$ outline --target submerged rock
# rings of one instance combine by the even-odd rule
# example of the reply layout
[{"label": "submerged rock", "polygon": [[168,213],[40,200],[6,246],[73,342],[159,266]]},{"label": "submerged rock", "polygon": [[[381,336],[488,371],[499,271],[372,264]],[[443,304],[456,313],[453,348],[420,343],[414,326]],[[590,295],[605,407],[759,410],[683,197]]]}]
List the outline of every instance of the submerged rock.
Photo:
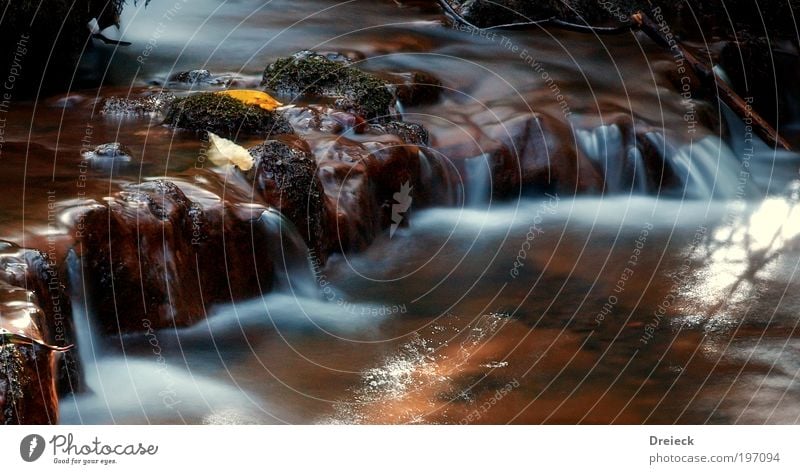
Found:
[{"label": "submerged rock", "polygon": [[[323,249],[319,254],[324,258],[328,253],[353,251],[364,249],[384,230],[408,222],[393,215],[393,209],[398,209],[395,194],[407,189],[409,193],[407,203],[416,207],[450,203],[447,188],[447,171],[438,159],[429,159],[424,154],[429,139],[427,131],[420,125],[406,122],[392,121],[380,124],[360,122],[357,115],[318,105],[291,108],[286,115],[306,142],[299,142],[295,147],[297,153],[311,153],[305,156],[311,160],[315,174],[314,182],[320,181],[323,192],[322,245],[313,244],[313,233],[310,247]],[[316,207],[311,207],[312,213],[290,219],[299,226],[305,225],[305,218],[318,215]],[[286,153],[287,145],[272,144],[277,150],[271,150],[271,155],[279,157]],[[258,147],[250,153],[259,154],[264,150]],[[311,165],[302,169],[307,173],[313,170]],[[310,189],[316,189],[313,183],[305,185]],[[266,203],[276,206],[273,198]],[[301,196],[297,201],[305,202]]]},{"label": "submerged rock", "polygon": [[239,100],[224,94],[212,93],[197,93],[185,98],[175,100],[170,106],[163,122],[176,128],[191,130],[197,132],[204,132],[209,131],[227,138],[233,138],[240,134],[248,134],[266,137],[283,134],[289,134],[293,133],[291,125],[279,112],[266,110],[260,107],[246,104]]},{"label": "submerged rock", "polygon": [[290,96],[293,100],[298,96],[323,96],[334,100],[336,108],[355,113],[369,120],[387,121],[395,114],[394,107],[395,98],[388,82],[372,74],[362,71],[351,65],[344,57],[333,60],[326,56],[310,51],[302,51],[290,57],[282,58],[269,65],[264,71],[262,84],[282,95]]},{"label": "submerged rock", "polygon": [[[229,87],[243,80],[241,76],[232,73],[214,74],[210,71],[206,69],[194,69],[196,70],[183,71],[172,74],[167,80],[167,86],[177,88],[218,88]],[[155,81],[156,85],[159,82]]]}]

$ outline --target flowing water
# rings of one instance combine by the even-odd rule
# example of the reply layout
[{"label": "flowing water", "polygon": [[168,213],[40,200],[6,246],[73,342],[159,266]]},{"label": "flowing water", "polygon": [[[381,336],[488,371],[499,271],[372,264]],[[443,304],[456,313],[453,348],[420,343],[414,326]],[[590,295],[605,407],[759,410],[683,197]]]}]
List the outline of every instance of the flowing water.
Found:
[{"label": "flowing water", "polygon": [[[440,78],[445,88],[438,103],[404,109],[406,119],[424,124],[433,136],[422,170],[436,160],[453,160],[449,206],[411,211],[408,226],[382,234],[365,252],[334,255],[323,267],[308,259],[301,237],[280,215],[268,210],[261,218],[265,231],[281,237],[281,249],[272,249],[280,276],[276,291],[252,300],[210,308],[207,320],[190,327],[126,335],[118,346],[95,333],[80,293],[81,263],[73,257],[69,263],[81,360],[85,366],[88,391],[61,399],[63,423],[795,423],[800,421],[800,347],[796,271],[800,262],[797,169],[800,158],[747,140],[743,124],[724,110],[706,107],[723,122],[707,128],[687,121],[687,108],[669,79],[671,57],[639,36],[595,37],[555,30],[506,33],[497,37],[474,35],[441,26],[441,14],[428,2],[175,1],[127,7],[120,36],[134,44],[127,48],[96,47],[88,51],[71,94],[12,104],[6,129],[0,183],[7,191],[0,220],[0,237],[28,246],[48,246],[66,258],[72,240],[65,230],[70,207],[117,192],[122,185],[160,176],[195,183],[190,198],[200,201],[208,191],[238,200],[241,186],[198,171],[199,140],[143,119],[111,119],[97,114],[96,98],[137,92],[162,84],[173,71],[204,68],[235,77],[240,86],[255,86],[266,63],[300,49],[359,52],[367,57],[358,65],[370,70],[425,70]],[[551,189],[502,201],[493,198],[487,150],[529,123],[544,123],[551,142],[576,148],[605,176],[607,193],[581,197]],[[648,178],[640,148],[629,146],[632,129],[674,168],[681,192],[665,195]],[[79,153],[83,146],[117,141],[129,146],[135,159],[110,167],[87,168]],[[519,152],[537,150],[549,164],[565,160],[558,146],[546,147],[533,133]],[[54,194],[63,221],[54,223],[47,211]],[[106,80],[102,88],[83,88],[99,75]],[[97,69],[111,56],[109,69]]]}]

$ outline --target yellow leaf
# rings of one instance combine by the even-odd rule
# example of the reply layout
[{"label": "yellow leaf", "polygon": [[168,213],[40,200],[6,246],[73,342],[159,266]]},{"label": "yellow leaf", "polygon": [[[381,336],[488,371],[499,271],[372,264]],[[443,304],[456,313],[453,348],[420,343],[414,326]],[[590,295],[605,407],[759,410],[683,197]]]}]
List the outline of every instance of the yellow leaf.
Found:
[{"label": "yellow leaf", "polygon": [[264,92],[256,90],[227,90],[218,92],[217,93],[229,96],[247,105],[254,105],[268,111],[272,111],[283,105],[268,94]]}]

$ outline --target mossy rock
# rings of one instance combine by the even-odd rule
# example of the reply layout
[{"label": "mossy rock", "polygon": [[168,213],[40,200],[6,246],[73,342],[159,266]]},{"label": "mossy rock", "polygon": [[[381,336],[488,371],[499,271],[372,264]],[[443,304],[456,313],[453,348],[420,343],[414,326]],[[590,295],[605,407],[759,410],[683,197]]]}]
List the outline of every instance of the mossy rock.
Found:
[{"label": "mossy rock", "polygon": [[317,252],[322,252],[328,249],[325,240],[326,219],[323,188],[317,173],[317,166],[313,156],[307,151],[298,146],[292,146],[279,141],[268,141],[263,144],[250,148],[249,152],[255,159],[255,167],[243,174],[253,181],[255,188],[265,201],[276,208],[294,224],[306,241],[309,247]]},{"label": "mossy rock", "polygon": [[333,60],[326,56],[308,51],[302,51],[290,57],[278,59],[266,68],[263,75],[262,84],[281,95],[290,96],[293,100],[299,96],[322,96],[334,99],[337,108],[360,115],[369,120],[380,121],[391,121],[395,101],[392,85],[375,75],[359,70],[346,60]]},{"label": "mossy rock", "polygon": [[279,112],[266,110],[259,107],[245,104],[238,100],[223,94],[211,93],[200,93],[173,101],[166,114],[164,123],[177,128],[190,130],[203,133],[210,132],[232,139],[241,134],[266,137],[276,135],[293,133],[293,129],[289,123]]},{"label": "mossy rock", "polygon": [[424,146],[429,144],[429,135],[427,130],[421,125],[416,123],[397,121],[393,121],[380,125],[376,124],[371,127],[372,133],[387,134],[391,134],[396,136],[405,143]]}]

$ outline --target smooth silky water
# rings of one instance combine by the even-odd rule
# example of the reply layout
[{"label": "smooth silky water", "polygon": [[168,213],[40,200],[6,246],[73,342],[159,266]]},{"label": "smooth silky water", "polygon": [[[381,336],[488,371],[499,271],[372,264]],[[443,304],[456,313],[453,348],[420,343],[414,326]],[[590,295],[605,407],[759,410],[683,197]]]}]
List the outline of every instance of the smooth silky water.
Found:
[{"label": "smooth silky water", "polygon": [[[87,53],[73,93],[30,103],[17,102],[9,113],[1,185],[9,191],[0,224],[0,236],[27,246],[46,245],[46,238],[56,236],[58,252],[66,257],[71,239],[46,221],[49,190],[55,194],[61,209],[115,192],[121,185],[161,176],[183,179],[197,166],[199,140],[142,119],[111,120],[97,114],[95,98],[130,93],[162,83],[171,72],[200,68],[239,76],[239,85],[256,86],[263,67],[275,58],[302,49],[358,51],[368,56],[359,66],[375,70],[427,70],[440,78],[445,87],[439,103],[404,110],[407,120],[423,123],[434,137],[426,160],[441,159],[438,149],[468,157],[454,178],[452,206],[410,212],[407,226],[381,236],[364,252],[333,256],[323,268],[310,259],[295,230],[274,212],[261,216],[265,230],[281,236],[279,291],[231,305],[210,308],[207,320],[192,327],[127,335],[119,344],[96,335],[79,293],[73,295],[79,347],[88,385],[87,392],[61,399],[63,423],[793,423],[800,417],[800,341],[797,328],[798,211],[797,155],[774,152],[758,143],[751,158],[741,122],[728,114],[725,138],[700,127],[691,132],[682,100],[665,76],[672,59],[643,38],[631,35],[597,38],[556,30],[506,33],[511,43],[452,30],[439,24],[440,14],[424,2],[241,1],[196,1],[184,3],[179,14],[165,18],[172,2],[158,1],[125,9],[121,36],[134,44],[127,48],[96,47]],[[607,174],[609,194],[578,198],[551,190],[503,201],[493,200],[483,147],[512,124],[537,112],[553,118],[575,133],[551,138],[570,141]],[[639,167],[632,182],[619,179],[620,120],[651,127],[646,136],[680,172],[684,192],[667,196],[647,186],[641,156],[629,159]],[[83,143],[123,142],[133,150],[135,161],[105,169],[82,169],[79,152]],[[205,185],[214,192],[236,200],[237,186],[222,179]],[[570,106],[566,112],[545,80],[552,77]],[[104,76],[106,85],[98,89],[76,89],[92,77]],[[80,281],[80,261],[69,260],[71,281]],[[751,176],[739,182],[745,155]],[[108,71],[96,66],[112,56]],[[75,187],[81,175],[87,176],[85,187]],[[146,61],[137,61],[151,42]]]}]

